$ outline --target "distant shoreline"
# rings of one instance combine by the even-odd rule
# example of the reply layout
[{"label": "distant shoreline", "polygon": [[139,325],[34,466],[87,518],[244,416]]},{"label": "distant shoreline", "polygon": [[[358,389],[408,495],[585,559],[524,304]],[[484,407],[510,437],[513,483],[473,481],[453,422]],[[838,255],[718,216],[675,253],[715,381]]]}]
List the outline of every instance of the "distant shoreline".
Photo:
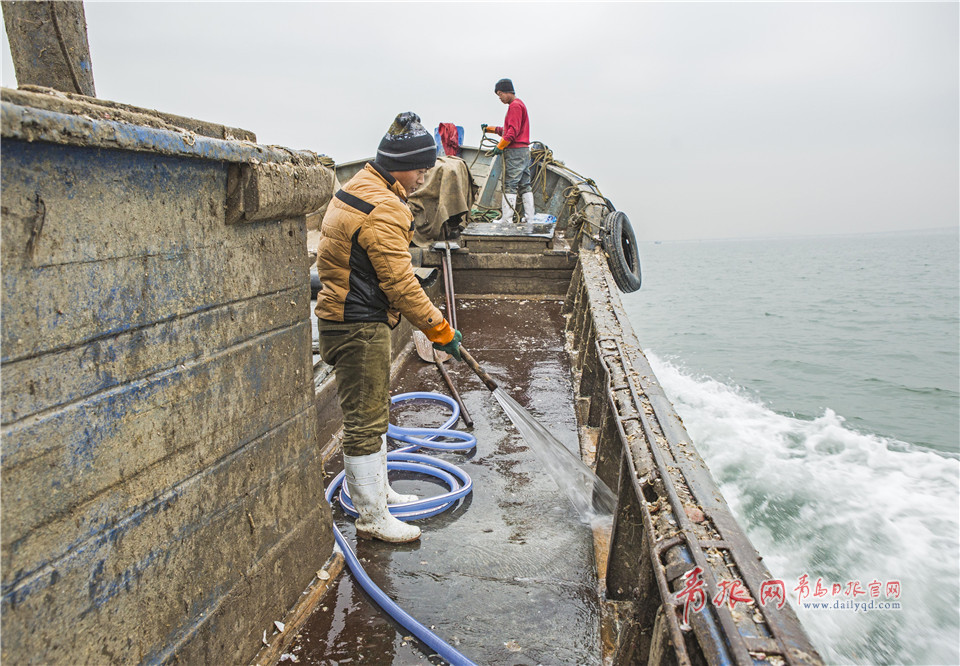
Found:
[{"label": "distant shoreline", "polygon": [[915,235],[960,234],[960,227],[943,226],[941,227],[928,227],[917,229],[859,232],[844,232],[830,233],[769,235],[755,236],[717,237],[690,239],[670,239],[642,240],[638,239],[638,243],[648,245],[671,243],[729,242],[734,241],[798,240],[821,238],[872,237],[903,235]]}]

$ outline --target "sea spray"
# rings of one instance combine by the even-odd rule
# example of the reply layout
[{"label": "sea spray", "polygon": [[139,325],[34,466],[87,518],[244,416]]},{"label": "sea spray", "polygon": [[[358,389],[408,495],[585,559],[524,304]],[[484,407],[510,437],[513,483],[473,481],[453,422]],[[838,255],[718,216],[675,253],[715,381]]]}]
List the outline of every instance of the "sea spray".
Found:
[{"label": "sea spray", "polygon": [[567,448],[528,412],[500,387],[492,393],[547,471],[561,488],[566,492],[583,522],[589,524],[609,518],[616,509],[617,498],[607,485],[577,456]]},{"label": "sea spray", "polygon": [[[695,375],[648,351],[651,365],[721,487],[723,493],[776,578],[784,579],[797,612],[829,663],[959,663],[957,643],[947,637],[957,634],[958,558],[956,547],[959,531],[956,507],[960,466],[956,459],[906,443],[851,429],[835,411],[826,408],[821,416],[802,417],[777,412],[744,389],[701,375]],[[901,610],[869,613],[818,612],[798,605],[795,589],[802,574],[836,583],[898,580],[902,587]]]}]

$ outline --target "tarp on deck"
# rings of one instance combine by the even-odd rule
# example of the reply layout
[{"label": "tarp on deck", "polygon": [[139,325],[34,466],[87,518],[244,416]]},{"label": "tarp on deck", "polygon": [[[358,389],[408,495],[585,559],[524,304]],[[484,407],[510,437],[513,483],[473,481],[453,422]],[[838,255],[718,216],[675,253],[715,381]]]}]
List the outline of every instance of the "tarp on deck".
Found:
[{"label": "tarp on deck", "polygon": [[467,222],[467,216],[473,205],[479,190],[464,160],[451,156],[440,156],[437,160],[436,166],[429,171],[424,184],[409,197],[409,205],[414,214],[415,232],[413,243],[420,247],[429,247],[434,241],[445,239],[444,233],[465,226]]}]

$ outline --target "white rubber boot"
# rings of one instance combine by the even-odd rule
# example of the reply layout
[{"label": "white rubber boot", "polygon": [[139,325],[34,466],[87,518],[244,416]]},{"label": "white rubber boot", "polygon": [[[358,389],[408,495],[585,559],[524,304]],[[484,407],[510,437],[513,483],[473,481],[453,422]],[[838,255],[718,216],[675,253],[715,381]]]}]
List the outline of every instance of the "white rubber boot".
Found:
[{"label": "white rubber boot", "polygon": [[532,192],[524,192],[522,195],[522,200],[524,215],[524,222],[528,223],[532,222],[535,211],[534,201]]},{"label": "white rubber boot", "polygon": [[387,448],[386,435],[382,435],[382,442],[381,453],[384,478],[386,481],[386,499],[388,505],[404,504],[414,502],[419,499],[417,495],[410,495],[398,493],[390,487],[387,464]]},{"label": "white rubber boot", "polygon": [[501,207],[501,216],[500,223],[509,224],[513,222],[514,212],[516,207],[517,193],[504,193],[503,195]]},{"label": "white rubber boot", "polygon": [[380,451],[364,456],[352,456],[344,455],[344,465],[345,475],[351,499],[359,515],[355,523],[358,536],[378,539],[389,542],[402,543],[417,540],[421,533],[420,528],[405,523],[395,518],[389,513],[386,498],[386,479]]}]

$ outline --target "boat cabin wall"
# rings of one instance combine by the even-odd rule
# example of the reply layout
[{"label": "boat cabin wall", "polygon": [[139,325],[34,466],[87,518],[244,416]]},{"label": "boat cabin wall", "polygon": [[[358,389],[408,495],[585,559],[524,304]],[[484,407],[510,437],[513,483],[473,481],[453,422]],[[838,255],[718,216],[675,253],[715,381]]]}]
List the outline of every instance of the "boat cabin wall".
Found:
[{"label": "boat cabin wall", "polygon": [[[293,606],[333,550],[330,511],[324,499],[311,361],[310,288],[303,212],[276,199],[289,173],[305,166],[296,153],[174,130],[161,120],[149,126],[116,121],[116,110],[101,115],[27,105],[23,94],[4,90],[2,185],[2,658],[3,662],[86,663],[243,663],[255,656],[263,634]],[[228,224],[228,188],[233,173],[234,221]],[[256,210],[286,213],[257,221]],[[260,172],[258,162],[275,168]]]}]

